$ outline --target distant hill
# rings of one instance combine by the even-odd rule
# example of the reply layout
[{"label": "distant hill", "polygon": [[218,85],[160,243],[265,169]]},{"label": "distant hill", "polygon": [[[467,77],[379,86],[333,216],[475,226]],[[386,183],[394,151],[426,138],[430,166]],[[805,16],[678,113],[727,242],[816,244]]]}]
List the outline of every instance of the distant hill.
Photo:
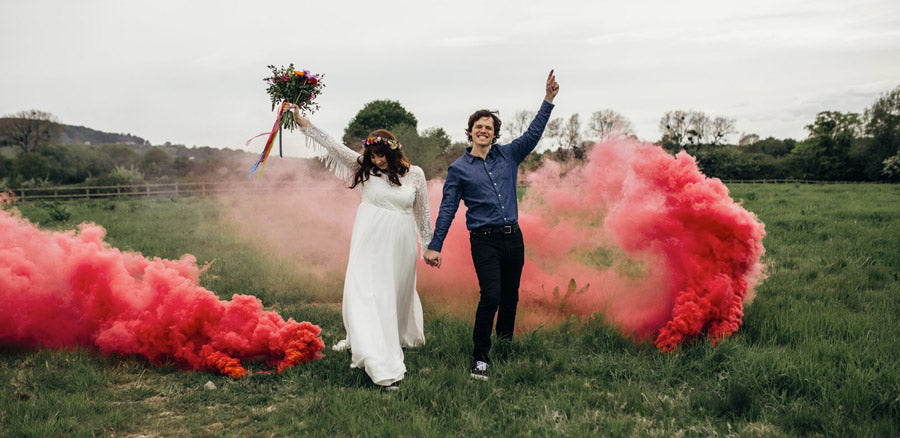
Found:
[{"label": "distant hill", "polygon": [[[149,141],[131,134],[105,132],[82,126],[60,124],[62,131],[50,143],[74,145],[84,145],[93,146],[105,144],[118,144],[125,145],[139,154],[142,155],[154,147]],[[183,157],[196,162],[202,162],[212,157],[218,157],[219,159],[236,160],[251,162],[256,159],[258,153],[238,149],[222,148],[215,148],[207,146],[189,148],[183,145],[166,142],[155,146],[164,150],[173,157]],[[16,157],[17,151],[3,146],[8,146],[4,137],[0,134],[0,155],[12,158]],[[0,118],[1,122],[7,118]]]},{"label": "distant hill", "polygon": [[146,145],[150,145],[149,141],[137,136],[129,134],[113,133],[104,132],[81,126],[63,125],[62,133],[56,138],[56,142],[63,143],[86,144],[122,144],[139,146]]}]

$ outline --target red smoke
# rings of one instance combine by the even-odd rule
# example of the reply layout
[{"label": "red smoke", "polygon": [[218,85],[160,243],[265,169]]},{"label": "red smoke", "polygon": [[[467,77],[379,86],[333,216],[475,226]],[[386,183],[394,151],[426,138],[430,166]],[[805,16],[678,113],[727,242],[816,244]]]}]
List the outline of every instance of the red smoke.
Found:
[{"label": "red smoke", "polygon": [[[520,205],[520,221],[526,241],[526,258],[520,294],[519,326],[526,329],[564,319],[574,313],[585,317],[598,312],[638,339],[655,338],[654,344],[662,351],[672,351],[687,339],[705,332],[714,343],[736,331],[741,323],[744,303],[753,299],[753,287],[763,278],[761,262],[764,225],[729,197],[727,188],[717,179],[704,177],[692,157],[683,152],[674,157],[654,145],[630,139],[616,139],[595,145],[584,165],[566,168],[548,159],[540,169],[524,176],[530,188]],[[462,213],[455,219],[442,253],[444,260],[441,270],[420,269],[419,292],[429,298],[434,291],[440,291],[441,301],[453,302],[469,311],[477,300],[477,284],[471,262]],[[436,211],[440,191],[432,190],[432,210]]]},{"label": "red smoke", "polygon": [[185,255],[181,260],[147,259],[137,253],[121,252],[103,242],[105,231],[97,225],[81,224],[78,231],[54,232],[41,231],[29,222],[5,211],[0,211],[0,344],[27,347],[94,347],[105,353],[138,354],[155,363],[171,360],[194,370],[207,369],[238,378],[249,373],[241,364],[241,359],[263,357],[280,372],[289,367],[318,358],[324,346],[319,336],[319,328],[307,322],[284,321],[277,313],[262,310],[262,303],[255,297],[235,294],[230,301],[223,301],[198,284],[200,271],[193,256]]},{"label": "red smoke", "polygon": [[[730,198],[726,187],[717,179],[704,177],[692,157],[682,152],[674,157],[654,145],[630,139],[615,139],[595,145],[584,164],[566,167],[547,159],[541,168],[522,177],[529,187],[520,207],[520,219],[526,242],[526,261],[522,279],[517,329],[527,330],[561,321],[573,314],[585,317],[598,313],[621,328],[624,335],[640,339],[655,338],[655,344],[661,351],[671,351],[687,339],[706,333],[714,343],[739,329],[744,305],[753,298],[753,287],[763,278],[761,262],[764,225]],[[222,202],[231,220],[264,248],[281,247],[300,272],[316,271],[329,278],[343,278],[352,224],[359,198],[337,179],[279,159],[267,168],[268,178],[287,178],[303,187],[262,196],[229,197]],[[417,288],[427,311],[471,318],[478,300],[478,286],[470,254],[464,215],[465,207],[461,205],[443,247],[441,269],[433,269],[420,262]],[[434,221],[441,198],[442,181],[429,181],[429,201]],[[329,300],[340,300],[340,280]]]}]

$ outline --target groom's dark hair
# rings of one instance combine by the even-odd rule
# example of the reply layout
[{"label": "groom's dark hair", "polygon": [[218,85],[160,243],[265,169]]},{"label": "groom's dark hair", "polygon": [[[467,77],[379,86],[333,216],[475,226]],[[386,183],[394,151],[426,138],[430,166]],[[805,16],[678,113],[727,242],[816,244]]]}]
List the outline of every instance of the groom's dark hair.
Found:
[{"label": "groom's dark hair", "polygon": [[468,120],[468,127],[466,131],[467,139],[470,143],[472,141],[471,132],[473,126],[476,121],[484,117],[490,117],[493,119],[494,129],[494,137],[491,143],[495,143],[500,137],[501,122],[498,116],[499,111],[492,111],[485,109],[481,109],[471,115]]}]

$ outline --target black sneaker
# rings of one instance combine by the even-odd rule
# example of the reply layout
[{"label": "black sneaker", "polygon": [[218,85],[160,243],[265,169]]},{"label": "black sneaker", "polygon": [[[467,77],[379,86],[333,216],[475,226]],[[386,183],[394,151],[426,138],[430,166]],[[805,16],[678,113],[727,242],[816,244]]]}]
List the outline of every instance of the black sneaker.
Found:
[{"label": "black sneaker", "polygon": [[479,380],[488,381],[488,364],[483,361],[476,361],[470,369],[470,377]]},{"label": "black sneaker", "polygon": [[387,391],[395,391],[399,390],[400,381],[395,381],[389,385],[382,388]]}]

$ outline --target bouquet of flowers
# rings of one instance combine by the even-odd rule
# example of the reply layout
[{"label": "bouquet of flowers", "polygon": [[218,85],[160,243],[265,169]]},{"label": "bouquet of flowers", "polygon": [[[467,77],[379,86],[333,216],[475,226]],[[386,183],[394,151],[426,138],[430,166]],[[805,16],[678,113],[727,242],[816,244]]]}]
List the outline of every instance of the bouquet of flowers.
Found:
[{"label": "bouquet of flowers", "polygon": [[295,71],[292,63],[286,68],[277,68],[273,65],[266,66],[272,71],[272,76],[264,78],[268,85],[267,91],[270,96],[273,110],[278,107],[275,123],[271,131],[262,133],[250,139],[244,144],[248,146],[253,139],[265,135],[269,135],[265,146],[258,160],[250,169],[250,176],[261,171],[273,146],[273,141],[276,135],[279,139],[279,156],[281,156],[281,133],[282,127],[292,131],[297,126],[293,116],[283,117],[283,110],[288,103],[296,104],[300,109],[301,113],[312,113],[320,107],[314,100],[321,92],[324,85],[321,81],[322,75],[311,74],[308,70]]},{"label": "bouquet of flowers", "polygon": [[[301,113],[312,113],[320,107],[314,100],[320,94],[324,86],[321,80],[323,75],[312,74],[307,70],[297,71],[291,63],[287,68],[277,68],[273,65],[266,66],[272,71],[272,76],[263,79],[268,85],[267,92],[270,96],[273,110],[285,102],[296,104],[300,109]],[[281,117],[281,127],[292,130],[296,127],[294,117]]]}]

